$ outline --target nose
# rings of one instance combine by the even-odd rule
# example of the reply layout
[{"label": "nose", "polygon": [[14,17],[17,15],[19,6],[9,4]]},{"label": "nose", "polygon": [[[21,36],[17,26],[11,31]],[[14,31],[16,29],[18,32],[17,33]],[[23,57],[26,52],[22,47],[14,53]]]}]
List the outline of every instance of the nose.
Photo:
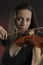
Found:
[{"label": "nose", "polygon": [[24,18],[21,23],[22,26],[24,26],[26,21]]}]

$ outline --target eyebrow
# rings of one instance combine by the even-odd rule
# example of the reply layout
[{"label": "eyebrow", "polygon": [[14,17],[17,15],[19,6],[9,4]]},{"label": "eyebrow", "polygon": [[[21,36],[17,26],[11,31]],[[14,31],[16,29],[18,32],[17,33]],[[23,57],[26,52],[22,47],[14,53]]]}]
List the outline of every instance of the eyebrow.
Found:
[{"label": "eyebrow", "polygon": [[16,17],[18,20],[18,18],[22,18],[23,20],[23,17],[19,16],[21,17]]}]

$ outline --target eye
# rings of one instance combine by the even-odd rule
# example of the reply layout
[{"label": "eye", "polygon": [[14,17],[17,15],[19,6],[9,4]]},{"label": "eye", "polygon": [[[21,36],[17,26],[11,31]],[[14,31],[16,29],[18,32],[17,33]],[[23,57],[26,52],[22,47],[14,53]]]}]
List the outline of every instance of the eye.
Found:
[{"label": "eye", "polygon": [[26,21],[30,21],[30,19],[28,17]]},{"label": "eye", "polygon": [[22,21],[23,19],[20,17],[17,18],[18,21]]}]

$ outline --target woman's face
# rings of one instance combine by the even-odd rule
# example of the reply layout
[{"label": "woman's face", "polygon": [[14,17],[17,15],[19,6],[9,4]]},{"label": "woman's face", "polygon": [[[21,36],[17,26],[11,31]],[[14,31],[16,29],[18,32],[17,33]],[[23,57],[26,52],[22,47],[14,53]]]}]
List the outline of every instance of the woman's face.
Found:
[{"label": "woman's face", "polygon": [[19,32],[22,33],[26,31],[29,27],[31,23],[32,13],[30,10],[26,9],[21,9],[23,10],[19,10],[18,14],[17,12],[16,21],[16,25],[18,29]]}]

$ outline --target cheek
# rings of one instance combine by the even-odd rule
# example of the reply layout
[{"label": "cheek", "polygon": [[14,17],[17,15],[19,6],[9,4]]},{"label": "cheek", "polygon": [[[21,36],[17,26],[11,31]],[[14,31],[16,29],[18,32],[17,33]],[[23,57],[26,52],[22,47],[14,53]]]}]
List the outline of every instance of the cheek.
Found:
[{"label": "cheek", "polygon": [[26,26],[29,27],[31,23],[30,20],[27,24],[26,22]]},{"label": "cheek", "polygon": [[22,22],[16,21],[17,26],[19,26],[21,23]]}]

